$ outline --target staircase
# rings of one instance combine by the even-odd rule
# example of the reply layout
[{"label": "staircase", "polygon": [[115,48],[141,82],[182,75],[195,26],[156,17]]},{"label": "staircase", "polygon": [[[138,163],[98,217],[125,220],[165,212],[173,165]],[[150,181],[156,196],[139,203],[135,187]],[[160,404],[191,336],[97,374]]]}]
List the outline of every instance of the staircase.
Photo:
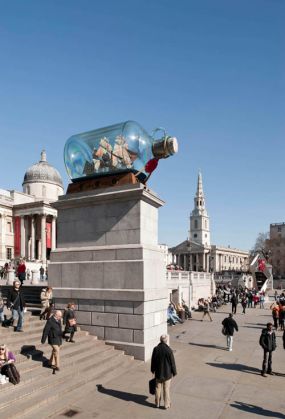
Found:
[{"label": "staircase", "polygon": [[68,410],[68,405],[79,399],[81,394],[92,393],[94,398],[94,385],[99,384],[105,384],[112,379],[141,364],[140,360],[136,361],[130,356],[125,355],[123,351],[117,350],[83,331],[77,331],[74,337],[76,343],[64,342],[60,350],[61,362],[61,370],[54,375],[51,369],[44,366],[46,360],[50,358],[51,348],[48,344],[41,345],[40,341],[45,321],[40,321],[38,317],[25,313],[24,333],[15,333],[12,328],[0,328],[0,344],[6,344],[16,357],[16,364],[21,376],[21,382],[15,386],[10,383],[0,386],[0,418],[28,418],[33,419],[53,417],[53,415],[62,414]]}]

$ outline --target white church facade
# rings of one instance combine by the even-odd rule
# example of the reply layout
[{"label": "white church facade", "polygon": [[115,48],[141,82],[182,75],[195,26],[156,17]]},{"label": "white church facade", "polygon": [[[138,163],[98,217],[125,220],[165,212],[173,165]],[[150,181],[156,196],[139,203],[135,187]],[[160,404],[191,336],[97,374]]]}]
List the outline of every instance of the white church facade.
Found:
[{"label": "white church facade", "polygon": [[225,271],[229,271],[244,272],[248,271],[249,257],[249,252],[234,248],[214,245],[211,245],[210,220],[206,208],[205,198],[203,189],[202,174],[199,172],[196,194],[194,198],[194,208],[190,216],[190,223],[189,238],[176,246],[169,249],[173,256],[173,261],[185,271],[208,272],[221,273]]},{"label": "white church facade", "polygon": [[56,224],[57,212],[50,204],[57,200],[59,195],[63,195],[63,185],[61,177],[58,171],[51,165],[47,162],[46,153],[42,151],[40,161],[29,168],[24,175],[23,185],[23,192],[4,190],[0,189],[0,266],[5,263],[14,259],[23,258],[28,261],[41,261],[44,265],[49,258],[50,252],[56,247]]}]

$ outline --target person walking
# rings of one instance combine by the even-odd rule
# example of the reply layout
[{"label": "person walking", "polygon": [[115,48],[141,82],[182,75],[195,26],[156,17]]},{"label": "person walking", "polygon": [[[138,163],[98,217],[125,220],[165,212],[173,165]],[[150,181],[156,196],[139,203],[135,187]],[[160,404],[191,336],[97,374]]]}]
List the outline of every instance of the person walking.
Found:
[{"label": "person walking", "polygon": [[212,323],[212,321],[213,321],[211,316],[210,313],[210,309],[209,302],[206,300],[204,303],[203,311],[203,315],[201,321],[203,321],[205,316],[207,315]]},{"label": "person walking", "polygon": [[245,294],[242,298],[241,303],[243,309],[242,314],[246,314],[247,300],[247,298]]},{"label": "person walking", "polygon": [[170,388],[171,378],[177,375],[176,366],[174,357],[172,349],[167,345],[167,336],[163,334],[160,338],[160,342],[153,350],[151,361],[151,371],[155,376],[156,381],[155,394],[155,404],[158,409],[160,407],[161,395],[161,390],[163,389],[164,406],[167,410],[171,406],[170,395]]},{"label": "person walking", "polygon": [[[63,316],[63,324],[65,325],[65,329],[63,334],[63,338],[68,342],[76,343],[73,339],[74,335],[77,330],[77,325],[75,313],[75,303],[72,302],[68,303],[68,304]],[[69,338],[65,336],[67,335],[65,334],[70,334]]]},{"label": "person walking", "polygon": [[262,347],[264,351],[263,361],[261,375],[266,378],[266,372],[270,375],[275,375],[272,371],[272,353],[276,348],[276,336],[274,331],[273,330],[273,326],[271,322],[267,323],[267,327],[263,329],[260,338],[259,343]]},{"label": "person walking", "polygon": [[54,370],[59,371],[60,369],[60,347],[62,344],[62,326],[61,322],[62,316],[62,312],[58,309],[47,321],[43,331],[41,342],[43,345],[48,337],[49,344],[52,348],[51,356],[49,362],[49,367],[53,368]]},{"label": "person walking", "polygon": [[237,307],[238,301],[238,296],[234,293],[233,292],[231,300],[232,306],[232,314],[236,314]]},{"label": "person walking", "polygon": [[[12,314],[13,322],[15,328],[14,329],[15,332],[23,332],[22,328],[24,323],[24,313],[25,303],[24,298],[20,289],[20,282],[16,280],[16,281],[13,282],[13,286],[12,290],[9,291],[7,299],[7,307],[11,309],[12,310]],[[15,326],[16,321],[17,325]]]},{"label": "person walking", "polygon": [[270,308],[272,311],[272,316],[274,324],[274,327],[276,331],[278,328],[279,311],[279,306],[278,304],[274,302],[270,307]]},{"label": "person walking", "polygon": [[43,288],[40,295],[41,303],[42,307],[40,315],[40,320],[45,319],[47,319],[47,316],[50,310],[49,310],[52,304],[52,297],[53,299],[52,288],[50,287],[46,287],[48,288]]},{"label": "person walking", "polygon": [[18,278],[21,283],[22,286],[23,284],[23,283],[26,278],[26,267],[24,259],[23,261],[22,259],[19,263],[17,270],[17,274]]},{"label": "person walking", "polygon": [[236,322],[233,318],[233,314],[229,312],[229,316],[225,318],[222,322],[222,324],[224,327],[225,334],[227,339],[227,347],[229,351],[232,351],[233,339],[234,332],[235,330],[238,331],[238,326]]},{"label": "person walking", "polygon": [[265,308],[264,305],[265,300],[265,296],[264,292],[261,292],[260,295],[259,301],[260,305],[260,309],[264,309]]}]

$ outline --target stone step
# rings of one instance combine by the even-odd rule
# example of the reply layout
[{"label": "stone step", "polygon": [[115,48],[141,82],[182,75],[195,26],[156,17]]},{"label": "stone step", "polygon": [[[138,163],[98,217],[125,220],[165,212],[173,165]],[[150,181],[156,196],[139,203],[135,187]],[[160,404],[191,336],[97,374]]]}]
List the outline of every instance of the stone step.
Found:
[{"label": "stone step", "polygon": [[[13,333],[11,329],[11,334],[0,335],[1,339],[5,339],[5,343],[11,350],[16,346],[30,345],[35,344],[39,344],[41,339],[42,333],[42,329],[32,329],[31,331],[27,331],[22,333],[14,332]],[[87,332],[83,331],[77,331],[75,335],[77,339],[81,336],[86,335]]]},{"label": "stone step", "polygon": [[[99,346],[95,348],[88,348],[82,354],[82,347],[76,354],[70,353],[69,355],[61,353],[61,367],[63,372],[69,370],[70,372],[72,368],[77,367],[89,361],[91,357],[96,356],[97,358],[100,356],[112,357],[114,353],[114,349],[108,350],[106,345]],[[29,361],[24,364],[24,368],[17,364],[17,367],[20,373],[21,377],[21,382],[15,387],[18,389],[22,387],[29,386],[35,382],[38,386],[38,381],[43,377],[50,377],[52,374],[52,370],[48,368],[44,368],[40,362],[37,363]],[[1,414],[1,405],[5,392],[10,393],[14,386],[10,383],[2,387],[1,386],[0,399],[0,416]],[[94,366],[94,359],[92,364]]]},{"label": "stone step", "polygon": [[88,362],[82,363],[71,369],[61,371],[54,375],[52,374],[48,377],[44,377],[38,380],[33,384],[17,390],[17,385],[9,395],[5,394],[4,400],[0,405],[0,413],[1,417],[18,418],[22,418],[24,414],[31,412],[34,408],[44,404],[49,403],[49,405],[59,398],[63,399],[65,394],[74,389],[78,389],[81,385],[91,381],[113,370],[122,363],[122,359],[124,355],[122,351],[107,351],[108,356],[104,353],[96,355],[96,359],[91,358]]},{"label": "stone step", "polygon": [[122,362],[115,368],[110,371],[102,373],[92,378],[85,383],[81,383],[79,387],[68,391],[68,404],[66,400],[60,399],[52,400],[52,403],[49,403],[49,408],[45,409],[42,405],[36,406],[33,410],[23,414],[22,418],[29,419],[46,419],[54,417],[58,418],[58,416],[63,417],[64,413],[69,410],[69,406],[76,404],[76,401],[89,395],[94,400],[98,395],[96,386],[100,384],[105,386],[110,381],[121,376],[131,369],[136,367],[142,361],[134,361],[132,357],[125,356]]}]

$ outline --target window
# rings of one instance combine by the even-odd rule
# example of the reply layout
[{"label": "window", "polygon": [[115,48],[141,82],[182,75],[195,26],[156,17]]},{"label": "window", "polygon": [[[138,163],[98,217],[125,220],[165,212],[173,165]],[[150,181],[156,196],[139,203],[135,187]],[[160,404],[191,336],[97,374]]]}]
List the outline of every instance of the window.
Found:
[{"label": "window", "polygon": [[12,233],[12,222],[11,221],[7,221],[7,231],[8,233]]},{"label": "window", "polygon": [[197,234],[194,234],[194,238],[197,238]]},{"label": "window", "polygon": [[207,230],[207,220],[205,220],[205,227]]},{"label": "window", "polygon": [[207,238],[207,234],[205,234],[205,238]]},{"label": "window", "polygon": [[227,257],[225,255],[224,260],[224,262],[227,262]]},{"label": "window", "polygon": [[9,260],[13,259],[12,258],[12,248],[8,247],[6,249],[6,258]]},{"label": "window", "polygon": [[28,184],[26,188],[26,193],[29,194],[30,194],[30,187]]},{"label": "window", "polygon": [[45,197],[46,197],[46,186],[42,186],[42,196]]},{"label": "window", "polygon": [[277,229],[278,232],[281,232],[281,228],[280,225]]},{"label": "window", "polygon": [[194,220],[194,228],[197,229],[198,227],[198,220]]}]

